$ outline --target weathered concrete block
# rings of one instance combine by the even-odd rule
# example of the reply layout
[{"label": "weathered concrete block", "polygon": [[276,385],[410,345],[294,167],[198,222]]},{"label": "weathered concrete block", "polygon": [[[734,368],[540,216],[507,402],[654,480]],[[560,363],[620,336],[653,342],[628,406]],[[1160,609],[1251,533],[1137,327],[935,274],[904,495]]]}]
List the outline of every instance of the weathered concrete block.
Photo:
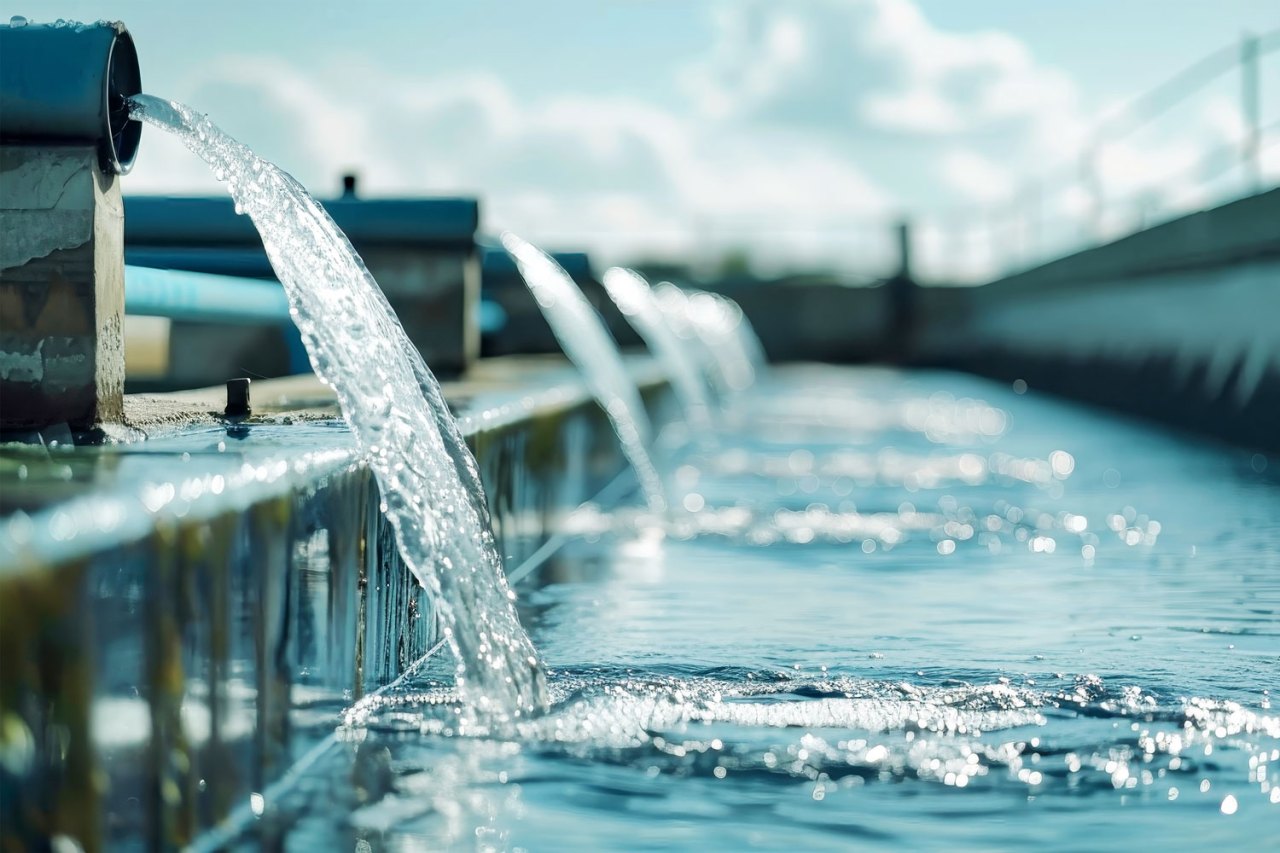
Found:
[{"label": "weathered concrete block", "polygon": [[0,146],[0,429],[32,429],[65,422],[82,429],[121,418],[125,360],[122,331],[124,309],[123,210],[118,178],[100,171],[96,147]]}]

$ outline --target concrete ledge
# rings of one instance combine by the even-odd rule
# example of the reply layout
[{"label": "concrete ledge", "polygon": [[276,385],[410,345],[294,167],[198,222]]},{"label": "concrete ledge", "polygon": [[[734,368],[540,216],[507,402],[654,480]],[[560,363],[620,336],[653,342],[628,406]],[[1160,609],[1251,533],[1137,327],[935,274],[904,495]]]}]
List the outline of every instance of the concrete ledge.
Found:
[{"label": "concrete ledge", "polygon": [[1215,208],[1198,212],[1146,229],[1104,245],[1082,251],[991,283],[983,288],[997,293],[1066,287],[1073,289],[1085,283],[1120,280],[1149,275],[1209,267],[1219,267],[1266,258],[1280,258],[1280,187]]}]

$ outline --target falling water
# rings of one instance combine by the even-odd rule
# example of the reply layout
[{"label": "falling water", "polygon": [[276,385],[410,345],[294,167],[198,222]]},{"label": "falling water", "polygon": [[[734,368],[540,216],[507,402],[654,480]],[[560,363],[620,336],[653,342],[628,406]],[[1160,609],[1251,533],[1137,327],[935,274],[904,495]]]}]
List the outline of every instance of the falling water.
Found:
[{"label": "falling water", "polygon": [[654,291],[658,304],[677,333],[689,340],[704,354],[704,370],[710,375],[722,393],[735,394],[750,388],[757,377],[750,356],[743,347],[733,328],[734,315],[710,294],[699,291],[686,291],[669,283],[661,283]]},{"label": "falling water", "polygon": [[748,331],[745,316],[736,302],[723,295],[694,290],[690,292],[688,303],[689,317],[695,329],[707,344],[725,357],[726,371],[725,377],[729,390],[736,393],[744,391],[755,383],[759,377],[759,366],[763,356],[759,341],[753,330]]},{"label": "falling water", "polygon": [[646,449],[651,435],[651,426],[635,385],[621,358],[619,351],[600,318],[572,279],[551,257],[520,237],[508,232],[502,235],[503,246],[515,259],[521,274],[565,352],[582,372],[586,383],[612,423],[624,452],[632,465],[651,509],[658,512],[665,511],[667,504],[661,479]]},{"label": "falling water", "polygon": [[768,360],[762,343],[757,333],[738,303],[732,299],[721,294],[713,294],[714,298],[722,304],[731,317],[731,330],[737,347],[752,368],[753,382],[759,382],[768,371]]},{"label": "falling water", "polygon": [[442,632],[457,655],[459,691],[469,710],[498,721],[543,710],[548,703],[544,671],[533,646],[519,622],[494,539],[477,466],[447,408],[438,385],[358,255],[325,211],[293,178],[223,132],[206,117],[179,103],[139,94],[131,103],[133,116],[172,133],[210,166],[235,199],[237,212],[248,214],[258,228],[272,265],[287,294],[293,316],[318,377],[335,390],[345,418],[381,487],[383,513],[393,525],[402,559],[437,602]]},{"label": "falling water", "polygon": [[687,421],[696,434],[710,434],[713,426],[709,390],[698,367],[683,343],[667,321],[646,280],[635,271],[614,267],[605,272],[603,282],[608,294],[622,313],[635,328],[655,355],[664,365],[682,405]]}]

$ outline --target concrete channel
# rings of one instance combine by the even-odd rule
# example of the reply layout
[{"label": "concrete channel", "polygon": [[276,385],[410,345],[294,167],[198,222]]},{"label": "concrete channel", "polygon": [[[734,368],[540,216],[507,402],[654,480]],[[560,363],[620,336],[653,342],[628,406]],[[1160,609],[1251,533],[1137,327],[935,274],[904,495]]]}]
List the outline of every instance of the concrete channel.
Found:
[{"label": "concrete channel", "polygon": [[[0,848],[22,849],[38,840],[66,836],[91,850],[128,842],[164,848],[187,845],[233,814],[263,801],[259,795],[334,730],[344,708],[401,675],[438,643],[430,602],[399,558],[372,475],[362,463],[327,389],[309,376],[255,385],[252,416],[227,419],[224,389],[125,398],[126,420],[138,441],[74,448],[46,433],[44,444],[5,446],[0,461],[0,662],[0,723],[4,730],[0,783]],[[620,495],[632,486],[608,423],[573,371],[557,358],[488,359],[445,389],[481,466],[496,533],[509,570],[523,571],[552,550],[562,516],[610,486]],[[636,358],[630,365],[651,406],[665,405],[665,380],[652,362]]]}]

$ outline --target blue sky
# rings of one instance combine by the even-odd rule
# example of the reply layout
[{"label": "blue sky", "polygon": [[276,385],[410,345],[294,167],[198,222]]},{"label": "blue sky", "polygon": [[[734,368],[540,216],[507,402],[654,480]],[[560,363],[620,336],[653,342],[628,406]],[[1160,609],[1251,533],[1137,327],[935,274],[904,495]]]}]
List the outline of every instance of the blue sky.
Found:
[{"label": "blue sky", "polygon": [[[448,2],[184,2],[178,0],[6,3],[3,16],[124,20],[137,39],[148,92],[189,102],[319,193],[333,192],[344,169],[358,170],[367,194],[479,194],[489,227],[509,227],[554,246],[589,248],[610,259],[742,245],[785,264],[882,251],[878,222],[904,211],[967,224],[1018,198],[1027,179],[1073,169],[1098,117],[1246,31],[1280,29],[1280,5],[1271,0],[965,0],[810,0],[806,2]],[[1100,162],[1108,192],[1118,198],[1176,191],[1191,200],[1197,190],[1184,180],[1199,149],[1232,142],[1239,134],[1239,80],[1223,79],[1143,135],[1108,149]],[[201,165],[170,141],[149,130],[126,192],[207,192],[215,187]],[[1264,63],[1267,121],[1280,121],[1280,60]],[[1084,203],[1065,190],[1044,203],[1076,211]],[[1266,162],[1280,175],[1273,145]]]}]

